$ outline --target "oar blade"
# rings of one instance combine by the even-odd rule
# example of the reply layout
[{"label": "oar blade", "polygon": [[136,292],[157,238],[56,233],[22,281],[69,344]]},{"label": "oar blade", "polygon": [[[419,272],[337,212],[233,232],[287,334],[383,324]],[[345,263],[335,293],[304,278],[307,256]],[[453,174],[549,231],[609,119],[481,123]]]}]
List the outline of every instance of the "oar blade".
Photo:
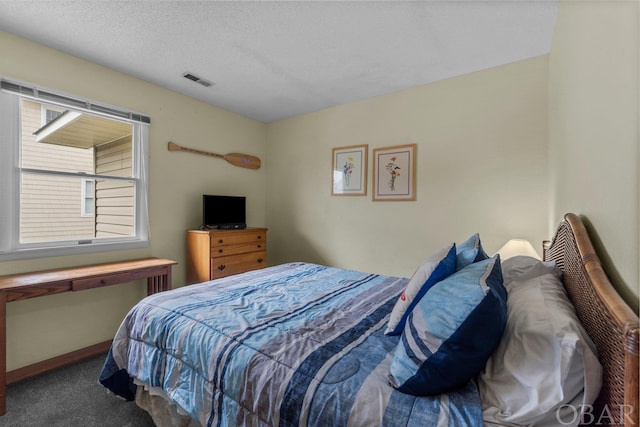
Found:
[{"label": "oar blade", "polygon": [[168,150],[171,151],[179,151],[183,148],[182,147],[175,143],[171,141],[169,141],[168,144]]},{"label": "oar blade", "polygon": [[245,168],[254,169],[259,169],[261,166],[261,162],[259,158],[254,156],[238,153],[230,153],[223,156],[226,161],[236,166]]}]

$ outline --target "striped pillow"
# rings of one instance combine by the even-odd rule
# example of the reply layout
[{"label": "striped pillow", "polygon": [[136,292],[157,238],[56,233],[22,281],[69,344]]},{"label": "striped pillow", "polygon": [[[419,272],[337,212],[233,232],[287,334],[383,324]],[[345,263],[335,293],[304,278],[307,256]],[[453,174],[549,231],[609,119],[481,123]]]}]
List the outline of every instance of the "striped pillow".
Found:
[{"label": "striped pillow", "polygon": [[397,301],[392,311],[385,334],[388,335],[400,335],[404,327],[406,319],[415,305],[434,284],[455,272],[456,264],[456,248],[454,243],[439,250],[425,260],[416,270]]},{"label": "striped pillow", "polygon": [[391,385],[404,393],[421,396],[448,392],[464,385],[481,371],[492,353],[499,343],[506,324],[506,304],[507,294],[503,284],[499,255],[485,260],[473,263],[434,285],[417,304],[407,319],[406,324],[392,361],[389,378]]}]

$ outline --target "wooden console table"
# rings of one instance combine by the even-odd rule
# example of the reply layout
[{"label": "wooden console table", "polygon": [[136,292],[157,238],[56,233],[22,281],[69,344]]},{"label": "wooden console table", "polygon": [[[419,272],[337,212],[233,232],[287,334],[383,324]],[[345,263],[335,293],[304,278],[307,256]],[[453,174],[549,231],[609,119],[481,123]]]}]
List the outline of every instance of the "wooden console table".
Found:
[{"label": "wooden console table", "polygon": [[129,282],[140,279],[147,279],[147,295],[171,289],[171,266],[177,263],[169,259],[151,258],[67,268],[3,276],[0,276],[0,415],[4,415],[6,411],[6,387],[7,383],[6,360],[6,303],[15,301],[72,291],[78,291]]}]

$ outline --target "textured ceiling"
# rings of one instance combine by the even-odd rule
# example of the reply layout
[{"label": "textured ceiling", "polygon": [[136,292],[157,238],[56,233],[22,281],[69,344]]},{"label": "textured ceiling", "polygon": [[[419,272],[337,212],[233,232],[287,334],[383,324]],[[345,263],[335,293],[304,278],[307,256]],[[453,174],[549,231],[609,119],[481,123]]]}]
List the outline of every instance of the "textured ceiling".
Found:
[{"label": "textured ceiling", "polygon": [[[0,1],[0,29],[125,73],[257,120],[267,122],[391,92],[549,53],[557,5],[553,0],[460,1],[442,0],[438,1],[140,1]],[[188,71],[216,84],[207,88],[182,77]]]}]

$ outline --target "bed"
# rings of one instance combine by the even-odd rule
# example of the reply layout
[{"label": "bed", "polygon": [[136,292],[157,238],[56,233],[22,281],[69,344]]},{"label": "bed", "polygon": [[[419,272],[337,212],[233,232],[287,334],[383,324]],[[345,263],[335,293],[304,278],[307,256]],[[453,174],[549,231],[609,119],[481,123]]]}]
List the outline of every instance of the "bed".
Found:
[{"label": "bed", "polygon": [[[459,244],[448,245],[425,260],[411,278],[397,278],[306,263],[291,263],[152,295],[139,302],[129,313],[118,330],[100,376],[100,382],[115,393],[149,411],[158,426],[291,426],[295,425],[316,426],[447,426],[518,425],[516,421],[531,425],[638,425],[638,317],[619,297],[607,279],[579,216],[567,213],[552,241],[544,246],[544,262],[521,258],[501,261],[484,253],[478,234]],[[565,289],[552,291],[571,312],[567,325],[578,326],[582,334],[563,334],[561,358],[569,347],[581,363],[566,362],[557,372],[561,386],[557,401],[550,402],[549,382],[555,373],[538,372],[542,385],[531,386],[514,380],[524,369],[530,371],[538,364],[551,371],[543,360],[506,364],[504,356],[528,341],[512,331],[517,317],[530,316],[520,308],[532,302],[532,289],[543,289],[560,277]],[[514,387],[527,390],[520,398],[541,400],[536,405],[516,403]],[[525,322],[550,329],[547,316],[525,318]],[[531,406],[526,412],[506,408],[510,405]]]}]

